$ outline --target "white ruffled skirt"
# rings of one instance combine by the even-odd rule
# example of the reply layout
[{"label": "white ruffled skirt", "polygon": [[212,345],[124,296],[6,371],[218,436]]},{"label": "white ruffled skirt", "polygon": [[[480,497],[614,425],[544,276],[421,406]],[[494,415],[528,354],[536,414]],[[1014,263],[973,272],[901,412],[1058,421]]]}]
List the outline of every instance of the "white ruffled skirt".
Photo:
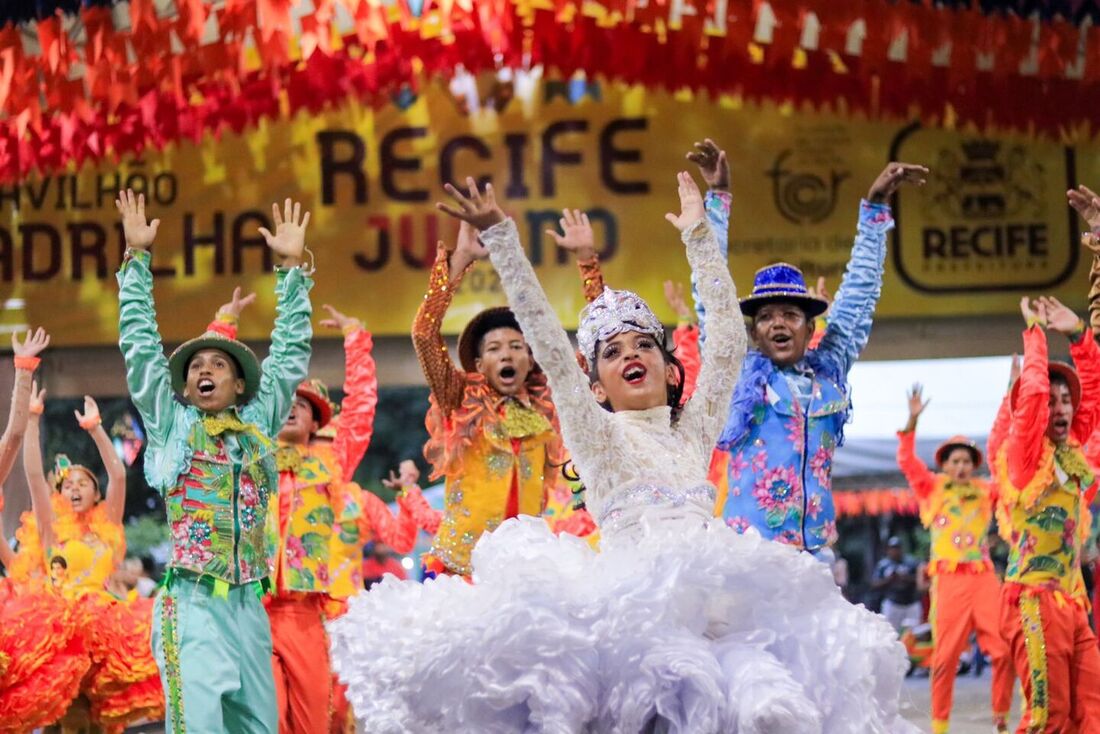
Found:
[{"label": "white ruffled skirt", "polygon": [[356,715],[370,734],[610,733],[668,732],[678,734],[899,734],[919,731],[899,716],[898,699],[907,664],[905,651],[884,619],[843,599],[826,567],[807,555],[752,534],[740,535],[723,525],[660,528],[607,544],[597,553],[576,536],[554,536],[540,518],[512,519],[481,539],[473,552],[474,585],[449,576],[420,583],[389,578],[351,600],[348,614],[329,624],[333,668],[345,684]]}]

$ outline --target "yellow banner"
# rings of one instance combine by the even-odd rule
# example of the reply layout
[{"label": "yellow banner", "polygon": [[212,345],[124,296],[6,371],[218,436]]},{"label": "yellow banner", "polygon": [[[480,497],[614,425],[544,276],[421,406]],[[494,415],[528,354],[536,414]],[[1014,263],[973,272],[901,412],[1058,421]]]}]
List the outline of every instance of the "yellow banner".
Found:
[{"label": "yellow banner", "polygon": [[[444,182],[471,175],[492,181],[508,212],[516,218],[528,252],[565,325],[573,327],[583,302],[575,267],[543,231],[555,226],[561,207],[587,209],[594,225],[608,283],[640,291],[670,322],[674,318],[661,299],[662,280],[687,280],[688,270],[677,235],[662,215],[677,208],[675,176],[693,142],[709,135],[727,148],[732,167],[734,199],[729,260],[741,293],[750,291],[754,270],[777,259],[792,262],[836,288],[850,251],[860,199],[890,158],[928,164],[934,171],[927,186],[900,194],[879,314],[880,318],[1013,313],[1021,293],[1052,293],[1083,309],[1088,265],[1076,240],[1079,229],[1064,201],[1080,151],[1016,138],[992,138],[695,98],[611,86],[593,87],[572,103],[559,88],[546,84],[532,103],[513,100],[499,113],[490,109],[467,115],[444,85],[431,84],[403,110],[392,104],[377,110],[356,106],[264,124],[253,132],[173,146],[139,160],[0,188],[0,274],[6,287],[2,326],[45,325],[60,346],[103,344],[117,341],[117,289],[113,279],[124,249],[112,199],[120,186],[146,191],[149,215],[163,220],[152,258],[158,274],[155,292],[162,334],[170,342],[198,333],[237,284],[260,292],[260,301],[241,319],[244,338],[263,339],[270,331],[274,302],[269,256],[256,228],[270,225],[270,203],[292,196],[313,213],[307,240],[317,265],[315,299],[360,317],[378,334],[407,334],[438,239],[454,237],[455,224],[434,210]],[[444,326],[454,333],[480,308],[504,302],[497,277],[486,264],[469,276]],[[1080,156],[1091,164],[1082,180],[1100,182],[1098,156]]]}]

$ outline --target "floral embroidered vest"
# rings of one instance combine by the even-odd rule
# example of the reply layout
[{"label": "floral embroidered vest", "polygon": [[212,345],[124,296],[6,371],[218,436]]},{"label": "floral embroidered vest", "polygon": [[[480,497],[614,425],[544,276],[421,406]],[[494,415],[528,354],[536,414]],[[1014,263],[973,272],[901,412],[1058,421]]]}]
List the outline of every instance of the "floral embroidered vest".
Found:
[{"label": "floral embroidered vest", "polygon": [[481,429],[473,432],[468,443],[463,447],[462,470],[447,473],[443,517],[429,552],[456,574],[468,575],[472,572],[470,553],[483,532],[495,530],[506,518],[506,511],[514,476],[518,490],[518,514],[540,515],[545,507],[547,478],[553,483],[553,473],[560,470],[549,464],[560,451],[560,438],[556,429],[542,411],[522,408],[514,401],[504,401],[504,415],[495,420],[481,420],[476,425]]},{"label": "floral embroidered vest", "polygon": [[1009,480],[1003,449],[997,464],[1003,503],[1008,507],[1011,526],[1009,563],[1006,573],[1005,581],[1059,593],[1087,604],[1081,569],[1081,551],[1088,538],[1092,517],[1083,495],[1096,481],[1078,444],[1070,442],[1057,447],[1044,437],[1044,447],[1037,472],[1026,488],[1013,487]]},{"label": "floral embroidered vest", "polygon": [[[209,575],[232,584],[241,584],[262,579],[268,575],[270,563],[265,533],[270,498],[277,491],[278,481],[273,454],[274,444],[253,425],[244,424],[232,417],[227,419],[206,417],[194,423],[188,443],[191,456],[189,467],[165,493],[165,504],[173,545],[170,566],[202,575]],[[231,433],[239,446],[238,460],[231,459],[223,436]]]},{"label": "floral embroidered vest", "polygon": [[278,448],[276,459],[279,476],[279,494],[271,496],[269,512],[269,548],[274,564],[275,587],[278,592],[328,592],[331,583],[330,564],[330,550],[336,515],[332,493],[332,473],[321,458],[291,445]]},{"label": "floral embroidered vest", "polygon": [[731,447],[728,467],[729,491],[722,514],[728,525],[741,532],[753,526],[766,538],[812,551],[829,545],[836,540],[836,516],[831,490],[831,471],[833,456],[849,403],[847,396],[836,384],[819,374],[814,376],[808,410],[804,410],[792,393],[786,377],[780,370],[772,370],[760,400],[756,403],[748,429],[740,441]]},{"label": "floral embroidered vest", "polygon": [[929,529],[931,537],[931,561],[928,575],[959,572],[968,573],[991,571],[993,567],[989,554],[988,533],[994,511],[988,482],[975,478],[968,485],[957,486],[950,483],[946,474],[937,474],[935,487],[927,500],[920,503],[920,516],[923,525]]}]

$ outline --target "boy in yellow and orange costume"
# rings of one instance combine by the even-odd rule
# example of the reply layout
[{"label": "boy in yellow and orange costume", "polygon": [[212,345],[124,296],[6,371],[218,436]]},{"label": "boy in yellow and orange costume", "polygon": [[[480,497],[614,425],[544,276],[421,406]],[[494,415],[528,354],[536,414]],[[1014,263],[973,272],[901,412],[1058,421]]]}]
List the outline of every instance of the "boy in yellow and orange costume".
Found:
[{"label": "boy in yellow and orange costume", "polygon": [[[1002,597],[1001,630],[1010,647],[1027,701],[1027,711],[1018,731],[1069,734],[1100,731],[1100,690],[1092,683],[1100,677],[1100,652],[1088,619],[1088,603],[1081,570],[1081,552],[1092,520],[1088,507],[1097,489],[1096,478],[1081,447],[1096,426],[1100,404],[1100,350],[1077,315],[1054,299],[1044,297],[1032,303],[1025,297],[1020,304],[1025,319],[1023,368],[1010,394],[1011,425],[997,455],[996,472],[1001,507],[1010,525],[1011,549]],[[1049,360],[1045,326],[1067,336],[1074,366]]]},{"label": "boy in yellow and orange costume", "polygon": [[921,523],[931,532],[931,557],[927,572],[932,579],[931,589],[933,636],[931,685],[933,734],[947,733],[952,705],[954,684],[960,657],[974,631],[983,652],[991,658],[993,673],[991,689],[993,720],[998,731],[1007,731],[1007,716],[1011,707],[1013,677],[1012,658],[1000,632],[1000,583],[995,574],[988,547],[989,528],[993,519],[996,496],[989,482],[972,475],[984,459],[976,444],[963,436],[952,437],[936,449],[935,460],[940,472],[932,472],[916,454],[915,446],[917,421],[928,403],[922,400],[921,387],[916,384],[908,396],[909,418],[906,427],[898,433],[897,461],[919,502]]},{"label": "boy in yellow and orange costume", "polygon": [[535,363],[512,312],[503,306],[482,311],[467,324],[459,340],[460,370],[451,361],[441,331],[442,321],[468,267],[488,254],[478,241],[476,231],[463,223],[454,249],[440,245],[430,276],[428,291],[415,317],[412,332],[414,347],[431,391],[431,403],[426,422],[430,437],[424,452],[433,469],[432,479],[446,477],[444,514],[430,551],[423,559],[426,577],[445,574],[470,576],[470,553],[481,534],[520,514],[541,515],[549,493],[558,481],[563,451],[557,417],[544,376]]}]

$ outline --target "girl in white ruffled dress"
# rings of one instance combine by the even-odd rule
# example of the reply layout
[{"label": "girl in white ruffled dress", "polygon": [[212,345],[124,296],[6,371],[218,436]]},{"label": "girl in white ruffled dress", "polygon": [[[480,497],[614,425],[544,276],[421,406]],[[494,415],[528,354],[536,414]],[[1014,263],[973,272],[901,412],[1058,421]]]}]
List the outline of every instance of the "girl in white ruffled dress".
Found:
[{"label": "girl in white ruffled dress", "polygon": [[439,208],[477,228],[531,349],[549,379],[567,447],[586,488],[586,501],[602,532],[599,552],[572,535],[555,536],[540,518],[518,517],[483,536],[473,552],[473,585],[452,576],[419,584],[388,579],[352,600],[348,614],[330,625],[333,664],[366,731],[429,733],[607,733],[870,734],[918,731],[898,716],[898,695],[908,661],[892,630],[881,618],[844,600],[826,567],[810,556],[712,521],[716,489],[707,482],[708,461],[724,420],[747,344],[732,279],[705,219],[702,198],[688,173],[678,177],[682,213],[666,218],[679,229],[708,317],[708,338],[695,394],[681,409],[677,404],[682,375],[668,351],[660,321],[636,294],[608,289],[583,311],[578,339],[586,374],[522,250],[515,223],[498,208],[490,186],[481,194],[471,179],[466,196],[448,186],[459,207]]}]

